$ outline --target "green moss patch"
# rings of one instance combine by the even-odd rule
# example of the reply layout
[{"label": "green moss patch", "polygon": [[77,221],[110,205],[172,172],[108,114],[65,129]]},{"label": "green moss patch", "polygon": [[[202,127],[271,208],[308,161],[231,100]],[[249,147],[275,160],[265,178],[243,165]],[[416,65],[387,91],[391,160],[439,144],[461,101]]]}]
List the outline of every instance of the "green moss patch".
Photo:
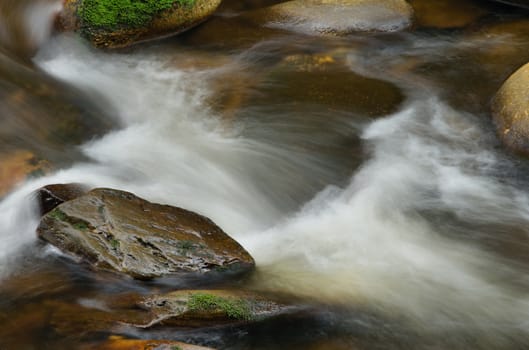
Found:
[{"label": "green moss patch", "polygon": [[77,222],[72,225],[75,229],[83,231],[87,230],[89,227],[87,223],[85,222],[80,221],[78,222]]},{"label": "green moss patch", "polygon": [[102,28],[131,27],[139,27],[151,21],[153,17],[162,11],[170,8],[175,4],[182,6],[192,6],[196,0],[82,0],[81,4],[78,9],[78,15],[82,20],[84,25]]},{"label": "green moss patch", "polygon": [[250,304],[248,301],[241,299],[237,299],[225,298],[210,294],[193,294],[188,298],[187,306],[190,311],[196,311],[200,312],[209,311],[222,311],[230,318],[240,320],[252,320],[253,316],[250,308]]},{"label": "green moss patch", "polygon": [[61,210],[56,208],[48,214],[51,218],[61,221],[65,221],[67,219],[67,215],[62,211]]}]

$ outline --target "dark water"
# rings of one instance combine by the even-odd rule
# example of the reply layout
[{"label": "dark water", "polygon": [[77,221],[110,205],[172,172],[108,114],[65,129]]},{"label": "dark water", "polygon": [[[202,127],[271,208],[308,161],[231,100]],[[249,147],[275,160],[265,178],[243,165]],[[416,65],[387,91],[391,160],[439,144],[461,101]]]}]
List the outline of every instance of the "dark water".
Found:
[{"label": "dark water", "polygon": [[[280,1],[225,1],[213,19],[180,36],[115,52],[96,51],[74,35],[45,36],[48,22],[27,21],[27,13],[52,14],[57,4],[1,0],[0,51],[0,161],[4,170],[15,174],[13,162],[38,171],[20,181],[0,203],[0,349],[82,349],[116,334],[145,339],[173,339],[225,349],[525,349],[529,346],[528,249],[529,198],[526,160],[508,153],[498,141],[489,114],[489,101],[505,79],[529,59],[529,12],[484,1],[414,0],[416,26],[402,33],[369,33],[319,37],[267,26],[259,21],[259,9]],[[91,271],[36,241],[32,191],[44,184],[76,182],[127,190],[153,201],[182,206],[212,218],[254,255],[259,269],[249,277],[225,282],[193,278],[140,282]],[[123,312],[109,302],[128,293],[144,294],[177,289],[222,287],[266,292],[307,307],[310,311],[247,326],[200,329],[161,328],[141,331],[125,327],[101,327],[100,315]]]}]

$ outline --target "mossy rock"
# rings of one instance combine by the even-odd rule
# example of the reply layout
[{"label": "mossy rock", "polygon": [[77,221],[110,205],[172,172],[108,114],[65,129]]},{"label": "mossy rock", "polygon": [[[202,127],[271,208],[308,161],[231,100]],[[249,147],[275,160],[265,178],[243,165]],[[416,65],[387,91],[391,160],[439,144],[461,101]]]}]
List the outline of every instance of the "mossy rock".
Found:
[{"label": "mossy rock", "polygon": [[518,152],[529,155],[529,63],[528,63],[515,72],[503,85],[494,97],[492,104],[492,113],[500,138],[507,147]]},{"label": "mossy rock", "polygon": [[63,9],[57,20],[57,27],[63,31],[77,31],[97,47],[116,48],[129,46],[136,43],[180,33],[191,28],[204,21],[216,10],[222,0],[66,0]]},{"label": "mossy rock", "polygon": [[61,204],[43,217],[37,231],[40,238],[54,245],[63,251],[87,262],[94,268],[119,272],[140,279],[148,279],[175,274],[215,272],[219,274],[240,273],[253,269],[254,261],[247,251],[208,218],[181,208],[149,202],[127,192],[110,189],[95,189],[79,197]]},{"label": "mossy rock", "polygon": [[274,301],[255,293],[240,291],[218,290],[183,290],[161,295],[147,297],[137,303],[137,306],[149,312],[151,320],[148,324],[134,326],[145,328],[159,326],[205,327],[218,325],[257,322],[299,309]]}]

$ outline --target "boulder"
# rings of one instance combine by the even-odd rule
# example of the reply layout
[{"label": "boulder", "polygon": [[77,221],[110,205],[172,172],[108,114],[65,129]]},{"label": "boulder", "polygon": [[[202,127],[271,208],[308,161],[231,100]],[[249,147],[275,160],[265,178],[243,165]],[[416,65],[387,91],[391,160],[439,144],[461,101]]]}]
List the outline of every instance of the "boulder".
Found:
[{"label": "boulder", "polygon": [[355,32],[374,31],[390,32],[402,30],[412,25],[413,10],[405,0],[292,0],[269,7],[264,13],[269,26],[288,28],[309,34],[333,34],[342,35]]},{"label": "boulder", "polygon": [[529,64],[526,64],[508,78],[494,97],[492,103],[492,114],[499,135],[505,145],[512,150],[529,155]]},{"label": "boulder", "polygon": [[126,47],[136,43],[176,34],[189,29],[206,20],[217,8],[221,0],[108,0],[65,0],[63,9],[57,17],[56,26],[58,30],[78,32],[97,47],[114,48]]},{"label": "boulder", "polygon": [[222,272],[243,272],[251,270],[254,266],[254,261],[248,252],[210,220],[205,217],[187,210],[171,206],[152,203],[142,199],[131,193],[110,189],[95,189],[82,196],[61,204],[43,217],[37,230],[39,237],[57,247],[63,251],[86,261],[95,268],[120,272],[139,279],[149,279],[173,274],[194,272],[201,273],[213,271]]}]

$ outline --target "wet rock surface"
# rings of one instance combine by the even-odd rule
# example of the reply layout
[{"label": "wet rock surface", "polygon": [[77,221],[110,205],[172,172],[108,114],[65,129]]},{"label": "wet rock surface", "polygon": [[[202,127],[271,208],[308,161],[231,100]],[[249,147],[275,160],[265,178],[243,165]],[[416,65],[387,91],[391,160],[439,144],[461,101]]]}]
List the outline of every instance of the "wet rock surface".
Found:
[{"label": "wet rock surface", "polygon": [[86,261],[96,268],[124,273],[136,278],[147,279],[177,273],[194,272],[201,273],[213,271],[220,272],[241,272],[251,270],[254,265],[253,259],[237,242],[232,239],[210,220],[203,216],[180,208],[148,202],[130,193],[111,189],[95,189],[85,195],[60,205],[43,217],[37,231],[42,239],[56,246],[62,250]]},{"label": "wet rock surface", "polygon": [[311,34],[335,34],[342,35],[355,32],[376,31],[389,32],[402,30],[412,25],[413,10],[405,0],[336,0],[332,1],[320,0],[294,0],[278,4],[263,10],[264,16],[269,26],[284,28]]},{"label": "wet rock surface", "polygon": [[529,64],[526,64],[509,77],[494,97],[492,104],[492,112],[499,136],[507,147],[516,151],[529,155]]},{"label": "wet rock surface", "polygon": [[97,0],[67,0],[57,20],[57,28],[62,31],[71,31],[78,32],[97,47],[114,48],[126,47],[136,43],[180,33],[189,29],[206,20],[216,10],[221,0],[173,0],[157,1],[151,0],[140,2]]}]

